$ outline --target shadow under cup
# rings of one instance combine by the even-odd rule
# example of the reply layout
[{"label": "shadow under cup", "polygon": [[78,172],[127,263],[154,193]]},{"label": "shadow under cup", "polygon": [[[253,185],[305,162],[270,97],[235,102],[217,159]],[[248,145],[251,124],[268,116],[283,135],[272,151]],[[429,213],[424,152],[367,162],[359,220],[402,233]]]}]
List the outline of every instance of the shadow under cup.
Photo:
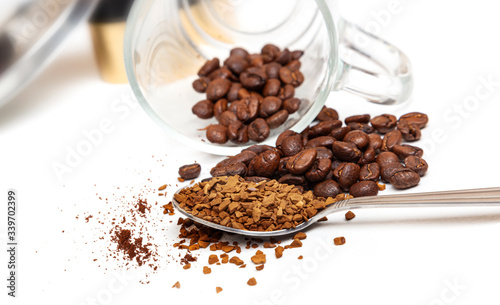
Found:
[{"label": "shadow under cup", "polygon": [[336,57],[337,51],[337,34],[330,12],[326,7],[320,9],[317,3],[310,0],[185,0],[165,1],[144,0],[136,2],[128,21],[125,40],[125,57],[128,76],[135,93],[146,112],[170,132],[168,133],[178,140],[198,150],[221,155],[235,154],[245,147],[256,144],[252,141],[242,146],[229,142],[223,145],[207,142],[204,129],[211,124],[217,124],[215,118],[203,120],[194,115],[191,110],[192,106],[205,98],[205,94],[197,93],[192,87],[192,82],[198,78],[197,73],[206,60],[216,57],[222,61],[229,56],[230,50],[235,47],[243,47],[251,53],[260,53],[261,48],[268,43],[292,50],[304,50],[301,71],[305,77],[305,82],[295,90],[295,97],[302,99],[299,111],[290,115],[286,123],[272,131],[270,136],[263,144],[273,144],[277,136],[284,130],[289,129],[300,131],[309,125],[322,108],[329,93],[333,88],[338,61]]}]

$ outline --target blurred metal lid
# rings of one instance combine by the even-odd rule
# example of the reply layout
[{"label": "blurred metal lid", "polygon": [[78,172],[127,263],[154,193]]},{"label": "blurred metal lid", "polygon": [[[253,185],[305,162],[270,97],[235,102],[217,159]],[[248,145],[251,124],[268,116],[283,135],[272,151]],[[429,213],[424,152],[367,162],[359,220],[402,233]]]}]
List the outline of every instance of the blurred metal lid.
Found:
[{"label": "blurred metal lid", "polygon": [[18,0],[2,3],[2,10],[0,14],[0,108],[18,93],[32,80],[37,76],[54,56],[58,47],[80,22],[84,21],[92,11],[98,0]]}]

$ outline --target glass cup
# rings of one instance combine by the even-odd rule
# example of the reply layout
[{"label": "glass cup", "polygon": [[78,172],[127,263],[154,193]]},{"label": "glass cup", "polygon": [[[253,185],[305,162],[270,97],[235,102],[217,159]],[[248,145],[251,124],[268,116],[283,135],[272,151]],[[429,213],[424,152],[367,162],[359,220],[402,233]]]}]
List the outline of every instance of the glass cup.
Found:
[{"label": "glass cup", "polygon": [[219,155],[231,155],[239,153],[243,148],[256,144],[252,142],[240,145],[229,142],[225,144],[214,144],[206,140],[204,128],[218,122],[214,119],[201,120],[191,112],[192,105],[204,99],[206,95],[195,92],[191,84],[197,77],[197,72],[207,59],[218,57],[221,61],[229,56],[229,51],[235,47],[242,47],[253,53],[258,53],[265,44],[271,43],[283,48],[304,51],[301,70],[305,77],[304,83],[296,89],[295,96],[302,99],[300,110],[290,115],[285,124],[271,131],[270,137],[261,144],[273,145],[277,137],[283,130],[290,129],[300,132],[310,124],[321,110],[331,90],[344,90],[360,96],[372,102],[383,104],[394,104],[406,101],[412,92],[411,66],[407,58],[399,49],[344,20],[338,15],[337,0],[136,0],[129,16],[125,36],[124,50],[126,69],[130,84],[141,105],[152,118],[169,131],[172,137],[198,150]]}]

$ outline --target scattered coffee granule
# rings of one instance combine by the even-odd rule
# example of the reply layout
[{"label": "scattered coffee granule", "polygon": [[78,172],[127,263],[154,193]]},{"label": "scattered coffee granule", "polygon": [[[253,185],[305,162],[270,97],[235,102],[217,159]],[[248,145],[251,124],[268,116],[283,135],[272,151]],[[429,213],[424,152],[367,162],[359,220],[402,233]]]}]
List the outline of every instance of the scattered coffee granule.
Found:
[{"label": "scattered coffee granule", "polygon": [[266,256],[262,251],[258,250],[257,251],[255,255],[251,257],[252,262],[256,264],[264,264],[266,261]]},{"label": "scattered coffee granule", "polygon": [[306,234],[302,232],[299,232],[292,238],[295,239],[303,240],[307,238],[307,235]]},{"label": "scattered coffee granule", "polygon": [[260,271],[264,269],[264,264],[260,265],[259,265],[255,267],[257,271]]},{"label": "scattered coffee granule", "polygon": [[221,259],[221,263],[223,264],[227,264],[229,260],[229,256],[226,254],[222,254],[220,255]]},{"label": "scattered coffee granule", "polygon": [[353,219],[353,217],[354,219],[356,215],[351,211],[348,211],[345,215],[345,219],[348,221]]},{"label": "scattered coffee granule", "polygon": [[168,213],[170,215],[174,215],[175,210],[174,209],[172,202],[170,202],[162,206],[164,209],[163,214],[167,214]]},{"label": "scattered coffee granule", "polygon": [[220,287],[216,287],[216,292],[217,294],[223,291],[224,290]]},{"label": "scattered coffee granule", "polygon": [[233,246],[223,246],[222,249],[225,253],[228,253],[234,250],[236,248]]},{"label": "scattered coffee granule", "polygon": [[251,278],[247,281],[247,284],[250,286],[255,286],[257,283],[256,279],[253,277]]},{"label": "scattered coffee granule", "polygon": [[336,237],[338,238],[334,238],[334,244],[337,245],[341,245],[345,244],[346,241],[344,237]]},{"label": "scattered coffee granule", "polygon": [[325,217],[323,217],[317,220],[319,221],[316,222],[321,222],[328,221],[328,219],[325,215]]},{"label": "scattered coffee granule", "polygon": [[245,268],[246,266],[246,264],[244,264],[239,267],[240,268]]},{"label": "scattered coffee granule", "polygon": [[282,257],[284,249],[282,246],[279,246],[275,248],[275,253],[277,259],[278,257],[278,259]]},{"label": "scattered coffee granule", "polygon": [[173,288],[180,288],[180,284],[178,280],[172,287]]},{"label": "scattered coffee granule", "polygon": [[191,265],[190,263],[189,263],[185,265],[184,264],[183,269],[188,270],[186,269],[190,269]]},{"label": "scattered coffee granule", "polygon": [[244,262],[242,260],[235,256],[233,256],[229,261],[229,263],[232,263],[238,266],[243,264]]},{"label": "scattered coffee granule", "polygon": [[294,239],[292,243],[289,246],[289,248],[295,248],[302,247],[302,242],[298,239]]},{"label": "scattered coffee granule", "polygon": [[263,245],[264,248],[274,248],[277,246],[274,244],[269,242],[265,242]]},{"label": "scattered coffee granule", "polygon": [[179,182],[185,182],[185,179],[184,179],[180,177],[177,178]]},{"label": "scattered coffee granule", "polygon": [[386,189],[386,185],[379,182],[377,182],[378,187],[380,191],[382,191]]},{"label": "scattered coffee granule", "polygon": [[208,263],[211,265],[215,263],[219,262],[219,259],[217,255],[213,255],[213,254],[209,256]]},{"label": "scattered coffee granule", "polygon": [[303,258],[303,255],[301,255],[297,258],[300,260],[304,259]]},{"label": "scattered coffee granule", "polygon": [[206,274],[210,274],[211,272],[211,268],[210,268],[206,266],[204,266],[203,269],[203,273]]},{"label": "scattered coffee granule", "polygon": [[167,185],[165,184],[161,186],[157,189],[160,191],[162,191],[166,189]]}]

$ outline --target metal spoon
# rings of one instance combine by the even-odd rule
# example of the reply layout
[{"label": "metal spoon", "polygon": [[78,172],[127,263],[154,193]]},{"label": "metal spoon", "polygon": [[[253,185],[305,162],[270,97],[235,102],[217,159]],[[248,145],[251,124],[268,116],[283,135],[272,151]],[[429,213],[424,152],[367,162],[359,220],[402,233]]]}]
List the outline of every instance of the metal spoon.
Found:
[{"label": "metal spoon", "polygon": [[[237,229],[224,226],[199,218],[185,211],[180,207],[178,202],[174,198],[172,201],[177,210],[187,217],[197,222],[212,228],[232,233],[256,237],[272,237],[296,233],[317,222],[317,220],[332,213],[362,208],[378,208],[415,207],[449,207],[472,206],[500,206],[500,188],[485,188],[481,189],[477,189],[435,192],[406,194],[399,194],[356,198],[339,201],[330,205],[311,218],[306,222],[300,224],[294,228],[274,231],[253,231]],[[181,190],[180,188],[177,193]]]}]

